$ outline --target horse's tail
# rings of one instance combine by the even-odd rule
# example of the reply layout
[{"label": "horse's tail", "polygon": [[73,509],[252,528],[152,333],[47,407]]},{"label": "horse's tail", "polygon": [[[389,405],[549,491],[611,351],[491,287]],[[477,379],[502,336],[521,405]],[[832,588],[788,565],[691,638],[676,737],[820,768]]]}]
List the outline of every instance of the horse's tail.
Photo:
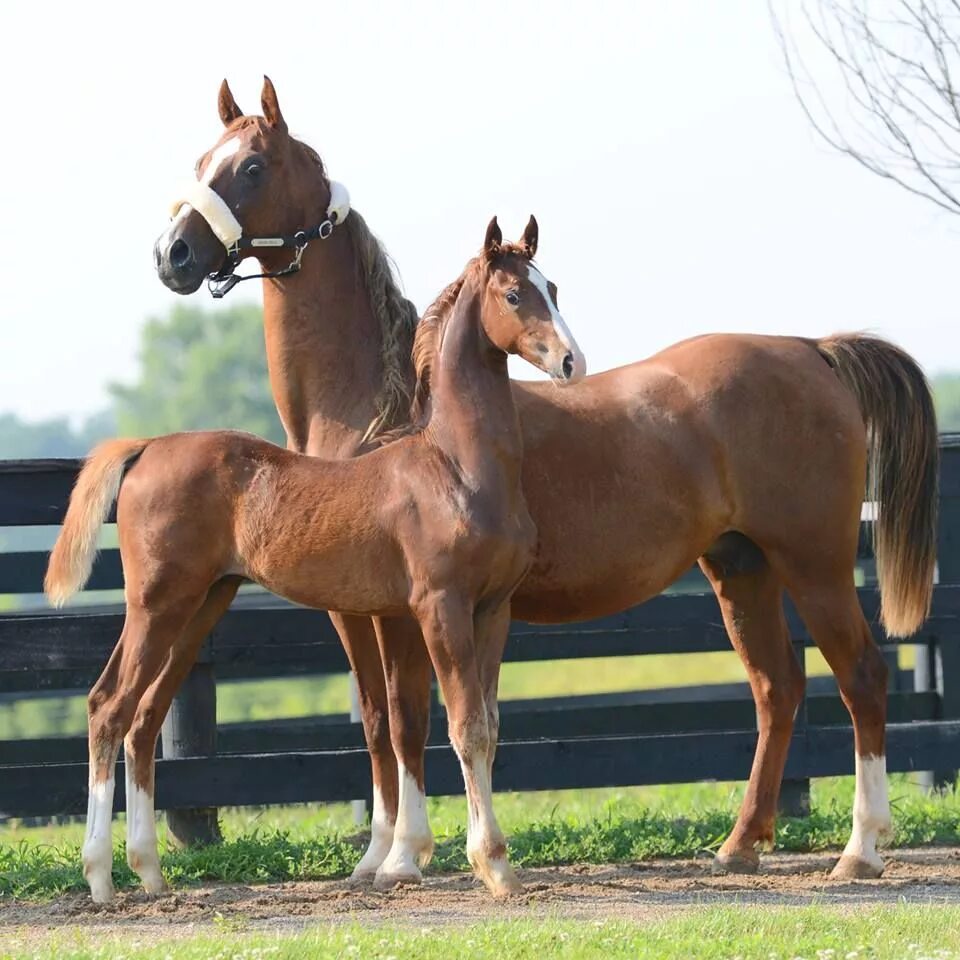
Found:
[{"label": "horse's tail", "polygon": [[44,590],[51,603],[59,607],[84,586],[90,576],[97,551],[98,534],[118,495],[125,470],[131,460],[143,451],[150,441],[145,439],[115,439],[99,444],[88,457],[74,486],[61,532],[52,550],[44,583]]},{"label": "horse's tail", "polygon": [[869,448],[867,472],[867,499],[876,502],[879,513],[874,526],[874,544],[881,598],[881,620],[889,636],[904,637],[915,634],[929,613],[932,596],[936,548],[939,466],[939,447],[935,412],[930,388],[920,367],[905,351],[882,339],[863,335],[839,335],[817,341],[817,348],[856,397],[866,425]]}]

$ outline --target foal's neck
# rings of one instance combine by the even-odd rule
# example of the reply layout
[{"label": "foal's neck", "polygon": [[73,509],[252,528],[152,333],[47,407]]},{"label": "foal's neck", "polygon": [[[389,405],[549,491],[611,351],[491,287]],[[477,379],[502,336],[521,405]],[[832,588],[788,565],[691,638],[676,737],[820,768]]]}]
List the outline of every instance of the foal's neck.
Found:
[{"label": "foal's neck", "polygon": [[457,465],[472,488],[519,490],[522,438],[509,380],[506,354],[490,342],[480,322],[481,295],[472,285],[461,292],[445,330],[435,368],[431,373],[431,414],[426,433]]},{"label": "foal's neck", "polygon": [[[315,240],[304,254],[301,271],[290,276],[264,280],[264,319],[268,366],[274,399],[291,448],[316,456],[340,458],[356,454],[366,430],[375,415],[383,376],[381,327],[373,309],[350,232],[353,227],[348,219],[326,240]],[[326,212],[319,208],[304,212],[304,225],[321,221]]]}]

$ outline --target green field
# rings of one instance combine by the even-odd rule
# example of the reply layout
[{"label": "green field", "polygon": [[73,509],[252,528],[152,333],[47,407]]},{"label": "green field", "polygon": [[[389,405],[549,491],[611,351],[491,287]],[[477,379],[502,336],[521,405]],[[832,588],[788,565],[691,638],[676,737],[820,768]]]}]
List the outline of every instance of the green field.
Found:
[{"label": "green field", "polygon": [[359,958],[381,960],[415,957],[419,960],[543,960],[686,958],[756,960],[954,960],[960,956],[960,908],[924,906],[867,907],[854,913],[823,907],[766,911],[729,907],[701,908],[644,923],[617,921],[577,922],[555,919],[484,922],[461,927],[318,925],[294,936],[226,926],[200,936],[143,943],[135,938],[86,933],[55,933],[39,938],[14,932],[0,948],[1,958],[28,958],[54,956],[61,960],[89,960],[134,956],[141,960],[292,960],[302,958]]}]

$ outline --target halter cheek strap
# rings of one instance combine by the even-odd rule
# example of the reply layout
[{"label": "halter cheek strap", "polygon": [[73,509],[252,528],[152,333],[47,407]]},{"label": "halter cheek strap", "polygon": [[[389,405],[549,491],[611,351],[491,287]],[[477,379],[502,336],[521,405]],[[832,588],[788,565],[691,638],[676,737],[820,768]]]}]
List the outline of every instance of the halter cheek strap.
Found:
[{"label": "halter cheek strap", "polygon": [[[311,227],[302,229],[293,234],[268,237],[244,237],[242,227],[224,200],[208,185],[199,181],[191,181],[171,207],[171,216],[177,216],[187,204],[202,216],[227,251],[227,258],[222,268],[208,277],[208,286],[213,297],[218,299],[223,297],[239,282],[250,279],[283,277],[299,271],[304,251],[312,240],[329,238],[335,227],[343,222],[350,212],[350,198],[346,186],[330,180],[330,198],[324,222]],[[242,251],[247,249],[293,247],[295,251],[293,259],[288,266],[280,270],[242,276],[238,276],[234,272],[241,259]]]}]

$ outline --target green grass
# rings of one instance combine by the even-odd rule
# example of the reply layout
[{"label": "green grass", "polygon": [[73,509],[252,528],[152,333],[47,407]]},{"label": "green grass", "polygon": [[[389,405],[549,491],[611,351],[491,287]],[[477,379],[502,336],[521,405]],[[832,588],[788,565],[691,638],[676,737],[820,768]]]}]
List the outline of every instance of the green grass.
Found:
[{"label": "green grass", "polygon": [[950,960],[960,957],[960,907],[902,906],[867,908],[851,913],[825,907],[764,911],[730,907],[709,907],[645,923],[618,921],[579,922],[553,919],[530,919],[476,923],[460,927],[319,925],[296,935],[260,932],[226,923],[210,934],[146,944],[80,931],[54,933],[40,941],[27,941],[15,932],[0,949],[3,959],[56,956],[59,960],[102,960],[123,955],[147,960],[285,960],[361,957],[376,960],[416,957],[420,960],[505,960],[540,960],[546,956],[558,960],[677,958],[768,960]]},{"label": "green grass", "polygon": [[[629,862],[658,857],[692,856],[716,849],[733,825],[743,786],[706,784],[691,786],[498,795],[497,812],[509,839],[511,859],[519,866]],[[165,850],[162,863],[167,878],[176,885],[214,881],[245,883],[332,878],[348,874],[362,853],[362,836],[355,833],[346,804],[224,812],[224,844],[185,851]],[[46,898],[86,887],[79,867],[82,824],[31,828],[14,824],[0,828],[0,897]],[[775,846],[787,851],[816,851],[842,848],[851,827],[852,779],[839,778],[815,783],[811,817],[780,820]],[[960,844],[960,793],[927,796],[901,776],[893,778],[894,845]],[[438,843],[431,871],[466,870],[464,827],[467,815],[464,798],[431,799],[429,812]],[[124,863],[123,824],[115,824],[115,879],[119,886],[134,886],[137,880]]]}]

